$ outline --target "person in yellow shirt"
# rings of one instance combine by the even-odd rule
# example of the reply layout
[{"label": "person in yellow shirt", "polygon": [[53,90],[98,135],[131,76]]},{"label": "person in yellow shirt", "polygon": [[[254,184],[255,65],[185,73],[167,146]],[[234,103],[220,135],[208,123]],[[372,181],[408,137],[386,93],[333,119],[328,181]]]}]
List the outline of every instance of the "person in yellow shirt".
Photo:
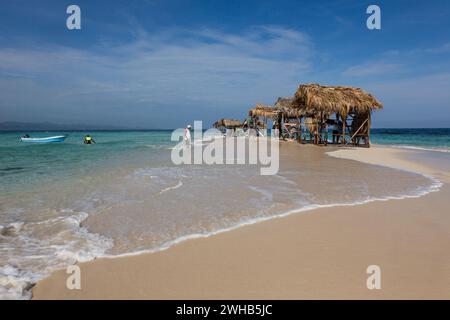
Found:
[{"label": "person in yellow shirt", "polygon": [[84,144],[91,144],[96,143],[94,139],[89,135],[86,135],[84,139]]}]

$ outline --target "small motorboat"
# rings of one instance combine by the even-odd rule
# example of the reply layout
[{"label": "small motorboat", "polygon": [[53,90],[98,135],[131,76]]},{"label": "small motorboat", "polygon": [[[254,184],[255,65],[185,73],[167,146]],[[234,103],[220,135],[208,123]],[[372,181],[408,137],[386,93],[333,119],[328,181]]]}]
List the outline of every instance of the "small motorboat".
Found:
[{"label": "small motorboat", "polygon": [[57,135],[59,136],[54,136],[37,138],[25,137],[21,137],[20,140],[21,142],[32,143],[44,143],[63,142],[67,137],[67,135]]}]

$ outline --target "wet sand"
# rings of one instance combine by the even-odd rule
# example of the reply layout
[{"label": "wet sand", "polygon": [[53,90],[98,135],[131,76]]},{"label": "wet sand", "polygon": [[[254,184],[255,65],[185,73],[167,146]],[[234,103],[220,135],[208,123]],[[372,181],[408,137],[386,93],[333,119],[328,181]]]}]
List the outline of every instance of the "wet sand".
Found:
[{"label": "wet sand", "polygon": [[[431,167],[424,161],[413,161],[413,152],[400,149],[377,147],[368,149],[344,149],[330,152],[332,156],[424,173],[440,179],[444,184],[439,192],[433,192],[421,197],[400,200],[378,201],[362,205],[321,208],[243,227],[207,238],[188,240],[161,252],[113,259],[101,259],[81,264],[81,290],[67,290],[66,285],[67,274],[62,270],[39,282],[33,290],[33,299],[348,299],[450,299],[450,216],[448,212],[450,197],[449,174],[440,168]],[[368,290],[366,286],[367,275],[366,268],[370,265],[378,265],[381,269],[381,290]],[[311,146],[293,145],[289,147],[305,153]]]}]

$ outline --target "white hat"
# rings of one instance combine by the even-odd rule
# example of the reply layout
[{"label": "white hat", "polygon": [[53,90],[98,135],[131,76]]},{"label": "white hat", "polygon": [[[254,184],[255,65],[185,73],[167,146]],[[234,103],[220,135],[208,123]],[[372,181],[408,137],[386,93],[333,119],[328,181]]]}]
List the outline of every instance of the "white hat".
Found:
[{"label": "white hat", "polygon": [[191,125],[189,125],[186,127],[190,129],[191,127]]}]

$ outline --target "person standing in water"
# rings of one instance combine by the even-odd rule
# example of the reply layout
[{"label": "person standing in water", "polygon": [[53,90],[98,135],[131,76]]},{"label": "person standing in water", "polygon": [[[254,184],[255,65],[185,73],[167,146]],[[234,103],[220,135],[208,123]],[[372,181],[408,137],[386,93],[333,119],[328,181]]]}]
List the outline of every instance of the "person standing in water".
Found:
[{"label": "person standing in water", "polygon": [[185,128],[184,133],[184,141],[186,145],[190,145],[191,143],[191,134],[190,132],[191,126],[189,125]]},{"label": "person standing in water", "polygon": [[89,135],[86,135],[84,139],[84,144],[91,144],[96,143],[94,139]]}]

